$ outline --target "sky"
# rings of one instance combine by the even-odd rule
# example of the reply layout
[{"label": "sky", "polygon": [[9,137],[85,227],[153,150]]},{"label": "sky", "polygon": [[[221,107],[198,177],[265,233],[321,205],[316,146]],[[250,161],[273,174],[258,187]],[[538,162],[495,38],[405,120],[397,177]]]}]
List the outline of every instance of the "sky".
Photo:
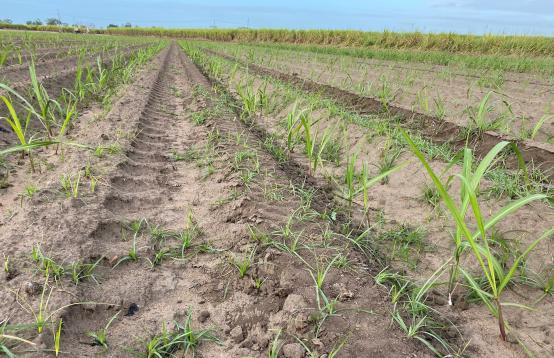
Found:
[{"label": "sky", "polygon": [[15,24],[38,18],[59,17],[63,22],[71,24],[77,23],[104,27],[111,23],[122,24],[129,22],[133,25],[181,28],[201,28],[214,26],[221,28],[246,27],[258,28],[331,29],[346,29],[376,31],[388,30],[398,31],[447,32],[482,34],[486,33],[509,34],[535,34],[554,35],[554,0],[358,0],[321,1],[309,0],[254,1],[250,0],[227,1],[219,0],[192,1],[188,0],[98,0],[87,1],[54,0],[2,0],[3,6],[0,18],[10,18]]}]

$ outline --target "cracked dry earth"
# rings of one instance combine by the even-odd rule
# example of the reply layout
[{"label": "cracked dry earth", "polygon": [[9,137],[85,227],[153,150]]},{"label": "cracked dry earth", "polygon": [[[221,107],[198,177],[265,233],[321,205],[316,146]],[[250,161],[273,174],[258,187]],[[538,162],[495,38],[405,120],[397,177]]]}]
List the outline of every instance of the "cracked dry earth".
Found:
[{"label": "cracked dry earth", "polygon": [[[278,164],[264,149],[255,133],[237,119],[232,109],[218,101],[208,82],[174,42],[159,54],[122,95],[104,120],[76,130],[74,136],[104,133],[111,138],[119,136],[122,153],[93,161],[102,176],[98,189],[77,199],[68,199],[59,193],[59,169],[53,169],[48,180],[32,200],[3,204],[4,217],[11,207],[17,214],[0,225],[1,252],[14,264],[17,273],[5,280],[0,291],[0,319],[9,319],[10,323],[32,323],[43,292],[50,297],[47,309],[53,323],[62,318],[61,357],[116,357],[147,356],[146,345],[151,338],[184,323],[190,313],[193,330],[210,329],[218,341],[201,341],[195,352],[197,357],[266,357],[274,339],[280,330],[281,357],[299,358],[305,355],[301,342],[321,356],[338,349],[338,357],[422,357],[430,355],[423,344],[407,339],[391,321],[391,304],[385,288],[376,285],[370,275],[372,261],[349,247],[337,224],[325,218],[325,212],[332,203],[326,199],[323,187]],[[32,247],[38,244],[45,255],[67,267],[73,262],[98,263],[93,275],[75,285],[66,274],[46,284],[44,277],[31,259]],[[345,265],[332,265],[321,288],[328,298],[337,299],[334,315],[323,317],[310,272],[327,266],[333,259]],[[53,356],[54,339],[51,328],[40,334],[23,333],[39,349],[20,356]],[[108,349],[94,345],[86,333],[100,329],[117,314],[107,332]],[[67,153],[65,160],[78,170],[87,162],[89,153]],[[237,267],[249,257],[252,263],[242,277]],[[134,243],[137,253],[137,260],[125,259]],[[182,239],[191,238],[190,245],[182,246]],[[176,351],[175,356],[184,356],[184,351]]]}]

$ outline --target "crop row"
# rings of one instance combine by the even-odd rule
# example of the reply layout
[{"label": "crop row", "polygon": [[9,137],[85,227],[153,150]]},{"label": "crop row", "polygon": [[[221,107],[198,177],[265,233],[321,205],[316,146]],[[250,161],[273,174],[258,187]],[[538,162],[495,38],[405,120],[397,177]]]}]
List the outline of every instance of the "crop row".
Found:
[{"label": "crop row", "polygon": [[202,46],[234,57],[242,61],[246,61],[288,74],[292,73],[299,77],[325,85],[332,86],[365,97],[371,97],[381,102],[383,107],[396,106],[436,118],[462,124],[467,127],[467,135],[472,136],[489,131],[494,131],[511,135],[521,140],[532,139],[548,142],[554,141],[554,133],[549,129],[554,118],[548,106],[551,101],[550,84],[533,82],[531,77],[518,76],[516,80],[509,81],[511,74],[503,71],[483,74],[476,78],[453,74],[451,68],[446,67],[435,71],[429,72],[398,68],[394,62],[376,63],[365,63],[350,57],[327,55],[316,55],[295,51],[231,45],[203,42]]},{"label": "crop row", "polygon": [[105,52],[110,50],[133,46],[148,45],[153,40],[110,36],[106,37],[100,36],[91,36],[76,38],[72,35],[59,36],[55,34],[28,33],[22,34],[1,33],[0,36],[0,67],[17,64],[21,65],[32,58],[36,61],[40,59],[59,58],[94,51],[100,51]]},{"label": "crop row", "polygon": [[[7,147],[0,150],[0,157],[15,153],[19,154],[22,159],[28,158],[31,170],[36,171],[33,152],[42,147],[56,146],[56,154],[60,146],[71,145],[87,148],[83,145],[69,141],[66,138],[78,116],[78,110],[83,108],[92,101],[99,101],[107,109],[110,105],[110,100],[118,86],[129,81],[137,68],[145,63],[166,44],[161,43],[156,45],[136,50],[128,55],[122,54],[116,54],[108,63],[104,63],[99,57],[90,65],[79,61],[74,72],[74,80],[70,88],[62,88],[60,93],[51,93],[39,79],[33,61],[29,66],[30,87],[27,94],[24,90],[17,90],[1,82],[0,88],[3,92],[0,98],[3,104],[1,112],[7,114],[1,117],[8,126],[18,143]],[[9,179],[3,177],[4,187]]]}]

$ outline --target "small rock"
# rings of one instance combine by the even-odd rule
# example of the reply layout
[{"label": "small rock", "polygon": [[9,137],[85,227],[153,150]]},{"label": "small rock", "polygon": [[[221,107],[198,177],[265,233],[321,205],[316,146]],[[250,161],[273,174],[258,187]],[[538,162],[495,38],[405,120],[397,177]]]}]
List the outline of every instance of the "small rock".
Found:
[{"label": "small rock", "polygon": [[126,312],[125,316],[132,316],[139,311],[139,306],[135,303],[131,303],[129,307],[128,306],[127,314]]},{"label": "small rock", "polygon": [[308,321],[306,316],[304,315],[299,315],[295,317],[294,322],[294,327],[297,331],[301,331],[305,330],[308,326]]},{"label": "small rock", "polygon": [[321,340],[317,338],[313,338],[315,339],[311,339],[313,340],[311,341],[313,345],[319,347],[319,348],[323,348],[324,345],[323,344]]},{"label": "small rock", "polygon": [[244,334],[241,326],[239,325],[237,326],[231,330],[229,334],[232,340],[236,343],[240,343],[244,338]]},{"label": "small rock", "polygon": [[301,344],[297,343],[290,343],[290,344],[283,345],[282,350],[284,357],[289,358],[303,358],[305,354],[305,351]]},{"label": "small rock", "polygon": [[204,323],[210,316],[210,312],[208,311],[201,311],[198,317],[198,321],[202,323]]},{"label": "small rock", "polygon": [[344,290],[339,293],[338,300],[341,302],[349,301],[350,300],[354,297],[354,293],[352,291],[348,290]]},{"label": "small rock", "polygon": [[34,282],[26,282],[24,285],[24,291],[30,296],[32,296],[37,294],[42,290],[42,286],[40,283]]},{"label": "small rock", "polygon": [[306,302],[304,298],[300,295],[296,294],[290,294],[286,299],[283,305],[283,311],[292,313],[306,306]]}]

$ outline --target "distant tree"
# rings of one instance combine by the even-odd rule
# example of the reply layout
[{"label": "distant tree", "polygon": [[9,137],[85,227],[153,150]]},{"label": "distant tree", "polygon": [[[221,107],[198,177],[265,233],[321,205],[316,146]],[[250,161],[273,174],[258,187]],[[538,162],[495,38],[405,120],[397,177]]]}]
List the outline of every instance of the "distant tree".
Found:
[{"label": "distant tree", "polygon": [[47,19],[46,20],[46,24],[49,25],[54,26],[58,26],[62,24],[60,20],[56,18],[49,18]]},{"label": "distant tree", "polygon": [[123,26],[128,28],[132,27],[132,24],[130,22],[128,22]]},{"label": "distant tree", "polygon": [[114,24],[110,24],[106,27],[109,28],[115,28],[120,27],[118,25]]},{"label": "distant tree", "polygon": [[40,19],[36,19],[34,20],[30,20],[25,23],[28,25],[43,25],[43,23]]},{"label": "distant tree", "polygon": [[13,23],[11,19],[7,18],[5,19],[0,19],[0,23],[5,24],[11,24]]}]

